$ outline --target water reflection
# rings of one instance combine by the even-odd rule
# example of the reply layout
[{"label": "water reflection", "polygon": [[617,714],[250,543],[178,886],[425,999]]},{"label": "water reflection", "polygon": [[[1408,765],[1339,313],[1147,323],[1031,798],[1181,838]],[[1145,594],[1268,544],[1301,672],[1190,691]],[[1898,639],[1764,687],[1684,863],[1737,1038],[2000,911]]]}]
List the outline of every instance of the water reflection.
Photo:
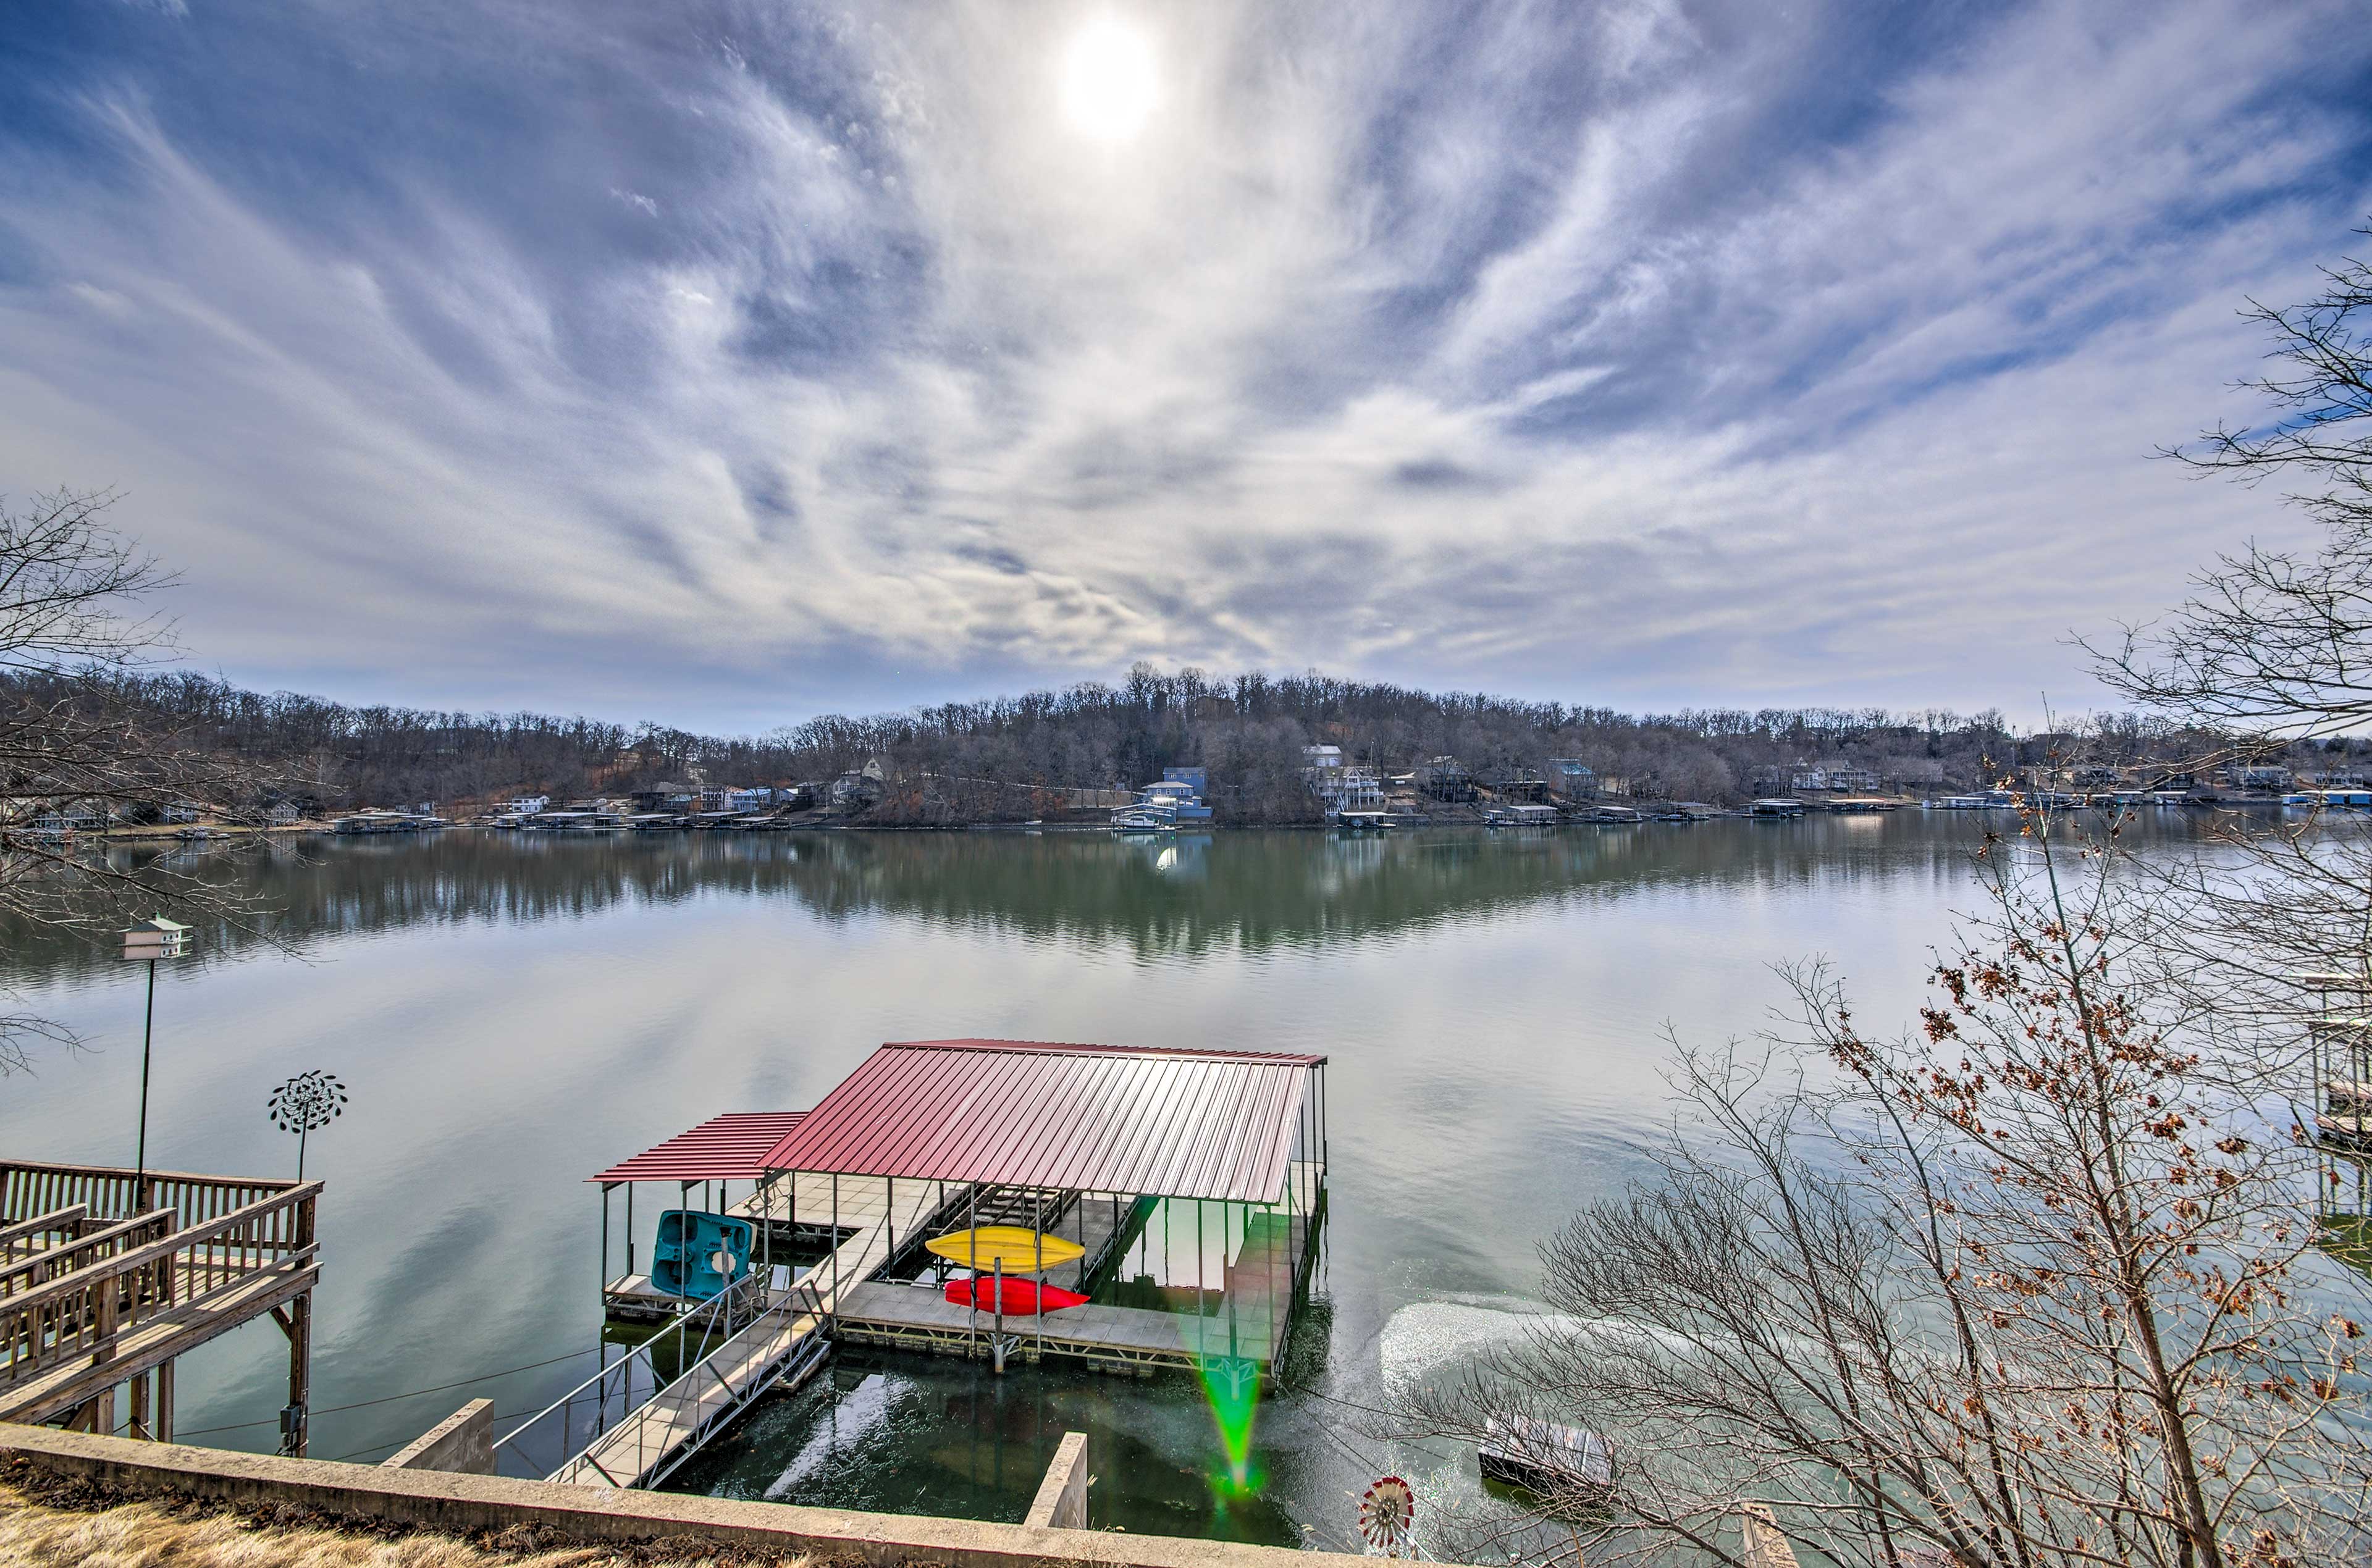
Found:
[{"label": "water reflection", "polygon": [[[1119,940],[1142,958],[1192,956],[1226,947],[1254,950],[1405,934],[1538,900],[1575,899],[1645,881],[1773,889],[1913,874],[1954,881],[1982,828],[1980,819],[1911,817],[1583,828],[1487,836],[1470,830],[1421,830],[1394,834],[1232,833],[1215,853],[1212,834],[1119,842],[1100,833],[525,834],[459,830],[414,838],[280,840],[262,851],[179,852],[180,868],[253,897],[281,935],[311,942],[401,928],[584,920],[622,906],[668,908],[715,898],[789,898],[830,921],[887,912],[1034,939]],[[105,968],[112,949],[93,935],[1,931],[0,979],[55,978]],[[236,954],[256,945],[256,936],[219,926],[200,930],[201,955]],[[2188,832],[2187,824],[2145,821],[2128,836]],[[135,864],[141,852],[117,851],[119,864]]]}]

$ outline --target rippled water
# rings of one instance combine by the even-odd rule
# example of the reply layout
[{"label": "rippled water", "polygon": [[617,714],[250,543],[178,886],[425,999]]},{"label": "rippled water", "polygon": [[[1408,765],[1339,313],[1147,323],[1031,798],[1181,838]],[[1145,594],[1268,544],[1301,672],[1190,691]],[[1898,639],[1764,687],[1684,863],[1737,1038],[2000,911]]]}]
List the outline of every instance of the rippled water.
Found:
[{"label": "rippled water", "polygon": [[[324,1177],[325,1270],[316,1324],[314,1454],[376,1458],[480,1392],[525,1413],[590,1372],[598,1325],[598,1168],[721,1110],[808,1107],[883,1040],[965,1035],[1328,1052],[1332,1170],[1321,1306],[1296,1339],[1293,1392],[1269,1400],[1255,1429],[1255,1494],[1217,1484],[1218,1441],[1195,1384],[1021,1367],[1001,1380],[957,1363],[848,1353],[819,1385],[769,1404],[679,1483],[810,1503],[1018,1518],[1062,1431],[1090,1431],[1095,1523],[1346,1547],[1358,1489],[1396,1467],[1436,1506],[1475,1506],[1471,1455],[1395,1446],[1359,1434],[1351,1406],[1520,1322],[1531,1305],[1535,1240],[1579,1202],[1620,1186],[1667,1115],[1665,1026],[1698,1040],[1754,1032],[1782,998],[1773,962],[1826,953],[1854,986],[1866,1021],[1907,1017],[1951,909],[1969,900],[1976,818],[1902,812],[1889,817],[1347,839],[1307,832],[1236,832],[1160,845],[1069,834],[543,836],[456,831],[425,840],[312,843],[232,864],[305,943],[302,958],[208,931],[208,958],[168,971],[158,991],[151,1163],[222,1173],[293,1170],[296,1144],[264,1122],[264,1098],[288,1074],[327,1067],[351,1086],[351,1111],[311,1145],[307,1174]],[[139,1063],[140,975],[99,949],[17,937],[0,971],[23,1004],[74,1023],[97,1049],[45,1056],[36,1074],[0,1080],[0,1147],[17,1156],[130,1163]],[[255,1324],[184,1362],[180,1431],[234,1446],[269,1447],[285,1361],[279,1335]],[[550,1360],[488,1383],[398,1400],[389,1396]]]}]

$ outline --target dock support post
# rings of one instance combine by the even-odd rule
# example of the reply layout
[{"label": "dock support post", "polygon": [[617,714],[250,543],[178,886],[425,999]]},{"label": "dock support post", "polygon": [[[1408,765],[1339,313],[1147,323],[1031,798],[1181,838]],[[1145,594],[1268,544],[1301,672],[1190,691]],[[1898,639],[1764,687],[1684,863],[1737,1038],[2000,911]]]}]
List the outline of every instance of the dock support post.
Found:
[{"label": "dock support post", "polygon": [[[1316,1075],[1314,1069],[1310,1074],[1314,1082],[1309,1086],[1312,1092],[1305,1096],[1302,1135],[1302,1169],[1296,1172],[1296,1179],[1314,1185],[1315,1178],[1314,1167],[1316,1114],[1317,1109],[1314,1080]],[[1305,1195],[1303,1204],[1305,1214],[1314,1208],[1314,1191]]]},{"label": "dock support post", "polygon": [[[994,1315],[993,1341],[994,1370],[999,1376],[1004,1373],[1006,1348],[1003,1328],[1004,1273],[1002,1253],[994,1259]],[[972,1255],[976,1260],[978,1244],[976,1235],[972,1244]]]},{"label": "dock support post", "polygon": [[[302,1458],[307,1453],[307,1406],[309,1397],[309,1361],[312,1293],[309,1289],[291,1300],[282,1324],[289,1338],[290,1351],[288,1410],[284,1414],[283,1454]],[[299,1256],[312,1249],[316,1239],[316,1202],[308,1198],[298,1206],[291,1249]]]},{"label": "dock support post", "polygon": [[129,1387],[129,1409],[127,1435],[143,1440],[154,1440],[151,1420],[150,1381],[148,1374],[144,1373],[131,1379]]},{"label": "dock support post", "polygon": [[[1233,1358],[1240,1355],[1238,1327],[1237,1291],[1228,1288],[1226,1232],[1231,1225],[1229,1212],[1232,1205],[1227,1201],[1222,1200],[1222,1295],[1227,1320],[1229,1356]],[[1245,1230],[1249,1231],[1249,1205],[1245,1210]]]},{"label": "dock support post", "polygon": [[831,1259],[832,1272],[833,1311],[835,1316],[841,1297],[840,1239],[838,1235],[840,1216],[838,1205],[838,1175],[836,1171],[831,1177],[832,1227],[831,1239],[832,1246]]},{"label": "dock support post", "polygon": [[175,1360],[168,1358],[156,1368],[155,1405],[152,1425],[158,1442],[173,1442],[174,1412],[174,1378]]},{"label": "dock support post", "polygon": [[281,1453],[286,1457],[302,1458],[306,1457],[308,1435],[307,1406],[309,1395],[310,1290],[289,1302],[287,1317],[282,1326],[288,1338],[290,1349],[287,1409],[284,1412]]},{"label": "dock support post", "polygon": [[[609,1269],[610,1193],[615,1184],[604,1183],[601,1188],[600,1291],[602,1306],[601,1323],[605,1326],[610,1318],[609,1287],[611,1278]],[[602,1327],[597,1326],[597,1352],[598,1372],[602,1381],[597,1385],[604,1396],[596,1407],[597,1430],[602,1410],[606,1408],[607,1341]]]},{"label": "dock support post", "polygon": [[1331,1171],[1331,1148],[1329,1143],[1327,1121],[1325,1114],[1325,1092],[1326,1077],[1324,1064],[1317,1068],[1319,1109],[1319,1135],[1320,1161],[1322,1171]]},{"label": "dock support post", "polygon": [[625,1251],[625,1271],[630,1277],[634,1272],[635,1265],[633,1212],[634,1186],[630,1181],[626,1186],[625,1210],[624,1214],[626,1236]]},{"label": "dock support post", "polygon": [[1205,1272],[1204,1267],[1205,1247],[1203,1232],[1203,1200],[1197,1198],[1196,1202],[1197,1307],[1196,1352],[1198,1358],[1203,1356],[1207,1339],[1207,1305],[1205,1297]]}]

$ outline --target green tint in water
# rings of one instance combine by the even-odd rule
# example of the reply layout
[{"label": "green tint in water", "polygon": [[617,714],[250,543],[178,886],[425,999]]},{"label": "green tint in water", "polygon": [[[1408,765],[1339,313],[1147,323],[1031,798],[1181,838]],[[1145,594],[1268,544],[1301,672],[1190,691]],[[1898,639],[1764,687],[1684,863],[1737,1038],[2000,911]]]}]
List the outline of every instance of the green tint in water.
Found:
[{"label": "green tint in water", "polygon": [[1203,1359],[1197,1370],[1216,1431],[1224,1464],[1221,1473],[1224,1486],[1238,1497],[1258,1491],[1258,1478],[1253,1467],[1252,1440],[1260,1397],[1260,1380],[1242,1361],[1215,1357]]}]

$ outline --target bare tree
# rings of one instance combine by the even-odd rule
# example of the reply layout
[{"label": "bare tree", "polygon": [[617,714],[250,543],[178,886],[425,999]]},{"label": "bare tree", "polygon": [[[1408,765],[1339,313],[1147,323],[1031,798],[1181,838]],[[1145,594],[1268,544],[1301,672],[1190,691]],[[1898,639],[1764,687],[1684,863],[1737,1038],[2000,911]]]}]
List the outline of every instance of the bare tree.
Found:
[{"label": "bare tree", "polygon": [[[170,627],[145,610],[145,599],[170,581],[152,559],[104,524],[114,494],[68,490],[36,497],[22,510],[0,505],[0,923],[100,931],[135,911],[175,910],[250,923],[255,912],[215,880],[193,875],[176,856],[114,854],[105,841],[83,830],[138,811],[185,802],[230,821],[254,817],[262,779],[254,766],[149,706],[122,700],[122,676],[171,653]],[[56,1022],[13,1013],[0,1016],[0,1074],[26,1067],[38,1043],[72,1043],[73,1034]]]},{"label": "bare tree", "polygon": [[2304,738],[2357,730],[2372,720],[2372,264],[2352,257],[2323,270],[2324,290],[2304,305],[2280,308],[2251,300],[2243,314],[2269,331],[2273,371],[2240,384],[2276,411],[2270,424],[2236,431],[2221,424],[2169,455],[2201,475],[2303,485],[2290,498],[2324,528],[2323,544],[2304,553],[2251,544],[2195,578],[2193,596],[2161,625],[2127,628],[2114,645],[2092,647],[2100,675],[2110,686],[2148,708],[2207,728],[2237,728],[2251,736]]},{"label": "bare tree", "polygon": [[1865,1032],[1825,968],[1792,971],[1801,1028],[1768,1052],[1680,1051],[1681,1132],[1657,1154],[1658,1178],[1585,1210],[1542,1249],[1550,1318],[1520,1343],[1407,1399],[1401,1429],[1480,1438],[1493,1420],[1552,1419],[1607,1434],[1617,1447],[1617,1481],[1606,1497],[1571,1487],[1528,1518],[1495,1518],[1460,1547],[1557,1555],[1547,1520],[1594,1508],[1597,1526],[1570,1539],[1591,1563],[1667,1555],[1745,1563],[1735,1512],[1742,1500],[1767,1501],[1780,1528],[1838,1563],[2054,1568],[2112,1563],[2218,1568],[2352,1561],[2367,1547],[2360,1327],[2304,1209],[2310,1176],[2285,1109],[2255,1099],[2248,1050],[2162,977],[2163,895],[2127,873],[2113,843],[2070,854],[2041,814],[1982,857],[1990,909],[1938,968],[1918,1027],[1884,1039]]},{"label": "bare tree", "polygon": [[[2102,681],[2167,722],[2222,737],[2193,758],[2194,767],[2275,752],[2293,744],[2359,735],[2372,720],[2372,264],[2351,257],[2323,270],[2320,293],[2287,308],[2250,301],[2243,314],[2268,331],[2270,371],[2240,384],[2273,411],[2264,424],[2238,430],[2220,424],[2169,456],[2204,476],[2280,484],[2321,529],[2320,542],[2305,551],[2250,544],[2199,575],[2189,600],[2160,623],[2127,627],[2114,643],[2088,646]],[[2372,1010],[2372,842],[2316,815],[2276,819],[2232,814],[2219,819],[2211,854],[2159,868],[2169,887],[2189,898],[2193,918],[2180,933],[2174,962],[2220,1013],[2300,1021],[2329,1010],[2355,1016]],[[2307,1034],[2294,1028],[2266,1066],[2295,1073]]]}]

